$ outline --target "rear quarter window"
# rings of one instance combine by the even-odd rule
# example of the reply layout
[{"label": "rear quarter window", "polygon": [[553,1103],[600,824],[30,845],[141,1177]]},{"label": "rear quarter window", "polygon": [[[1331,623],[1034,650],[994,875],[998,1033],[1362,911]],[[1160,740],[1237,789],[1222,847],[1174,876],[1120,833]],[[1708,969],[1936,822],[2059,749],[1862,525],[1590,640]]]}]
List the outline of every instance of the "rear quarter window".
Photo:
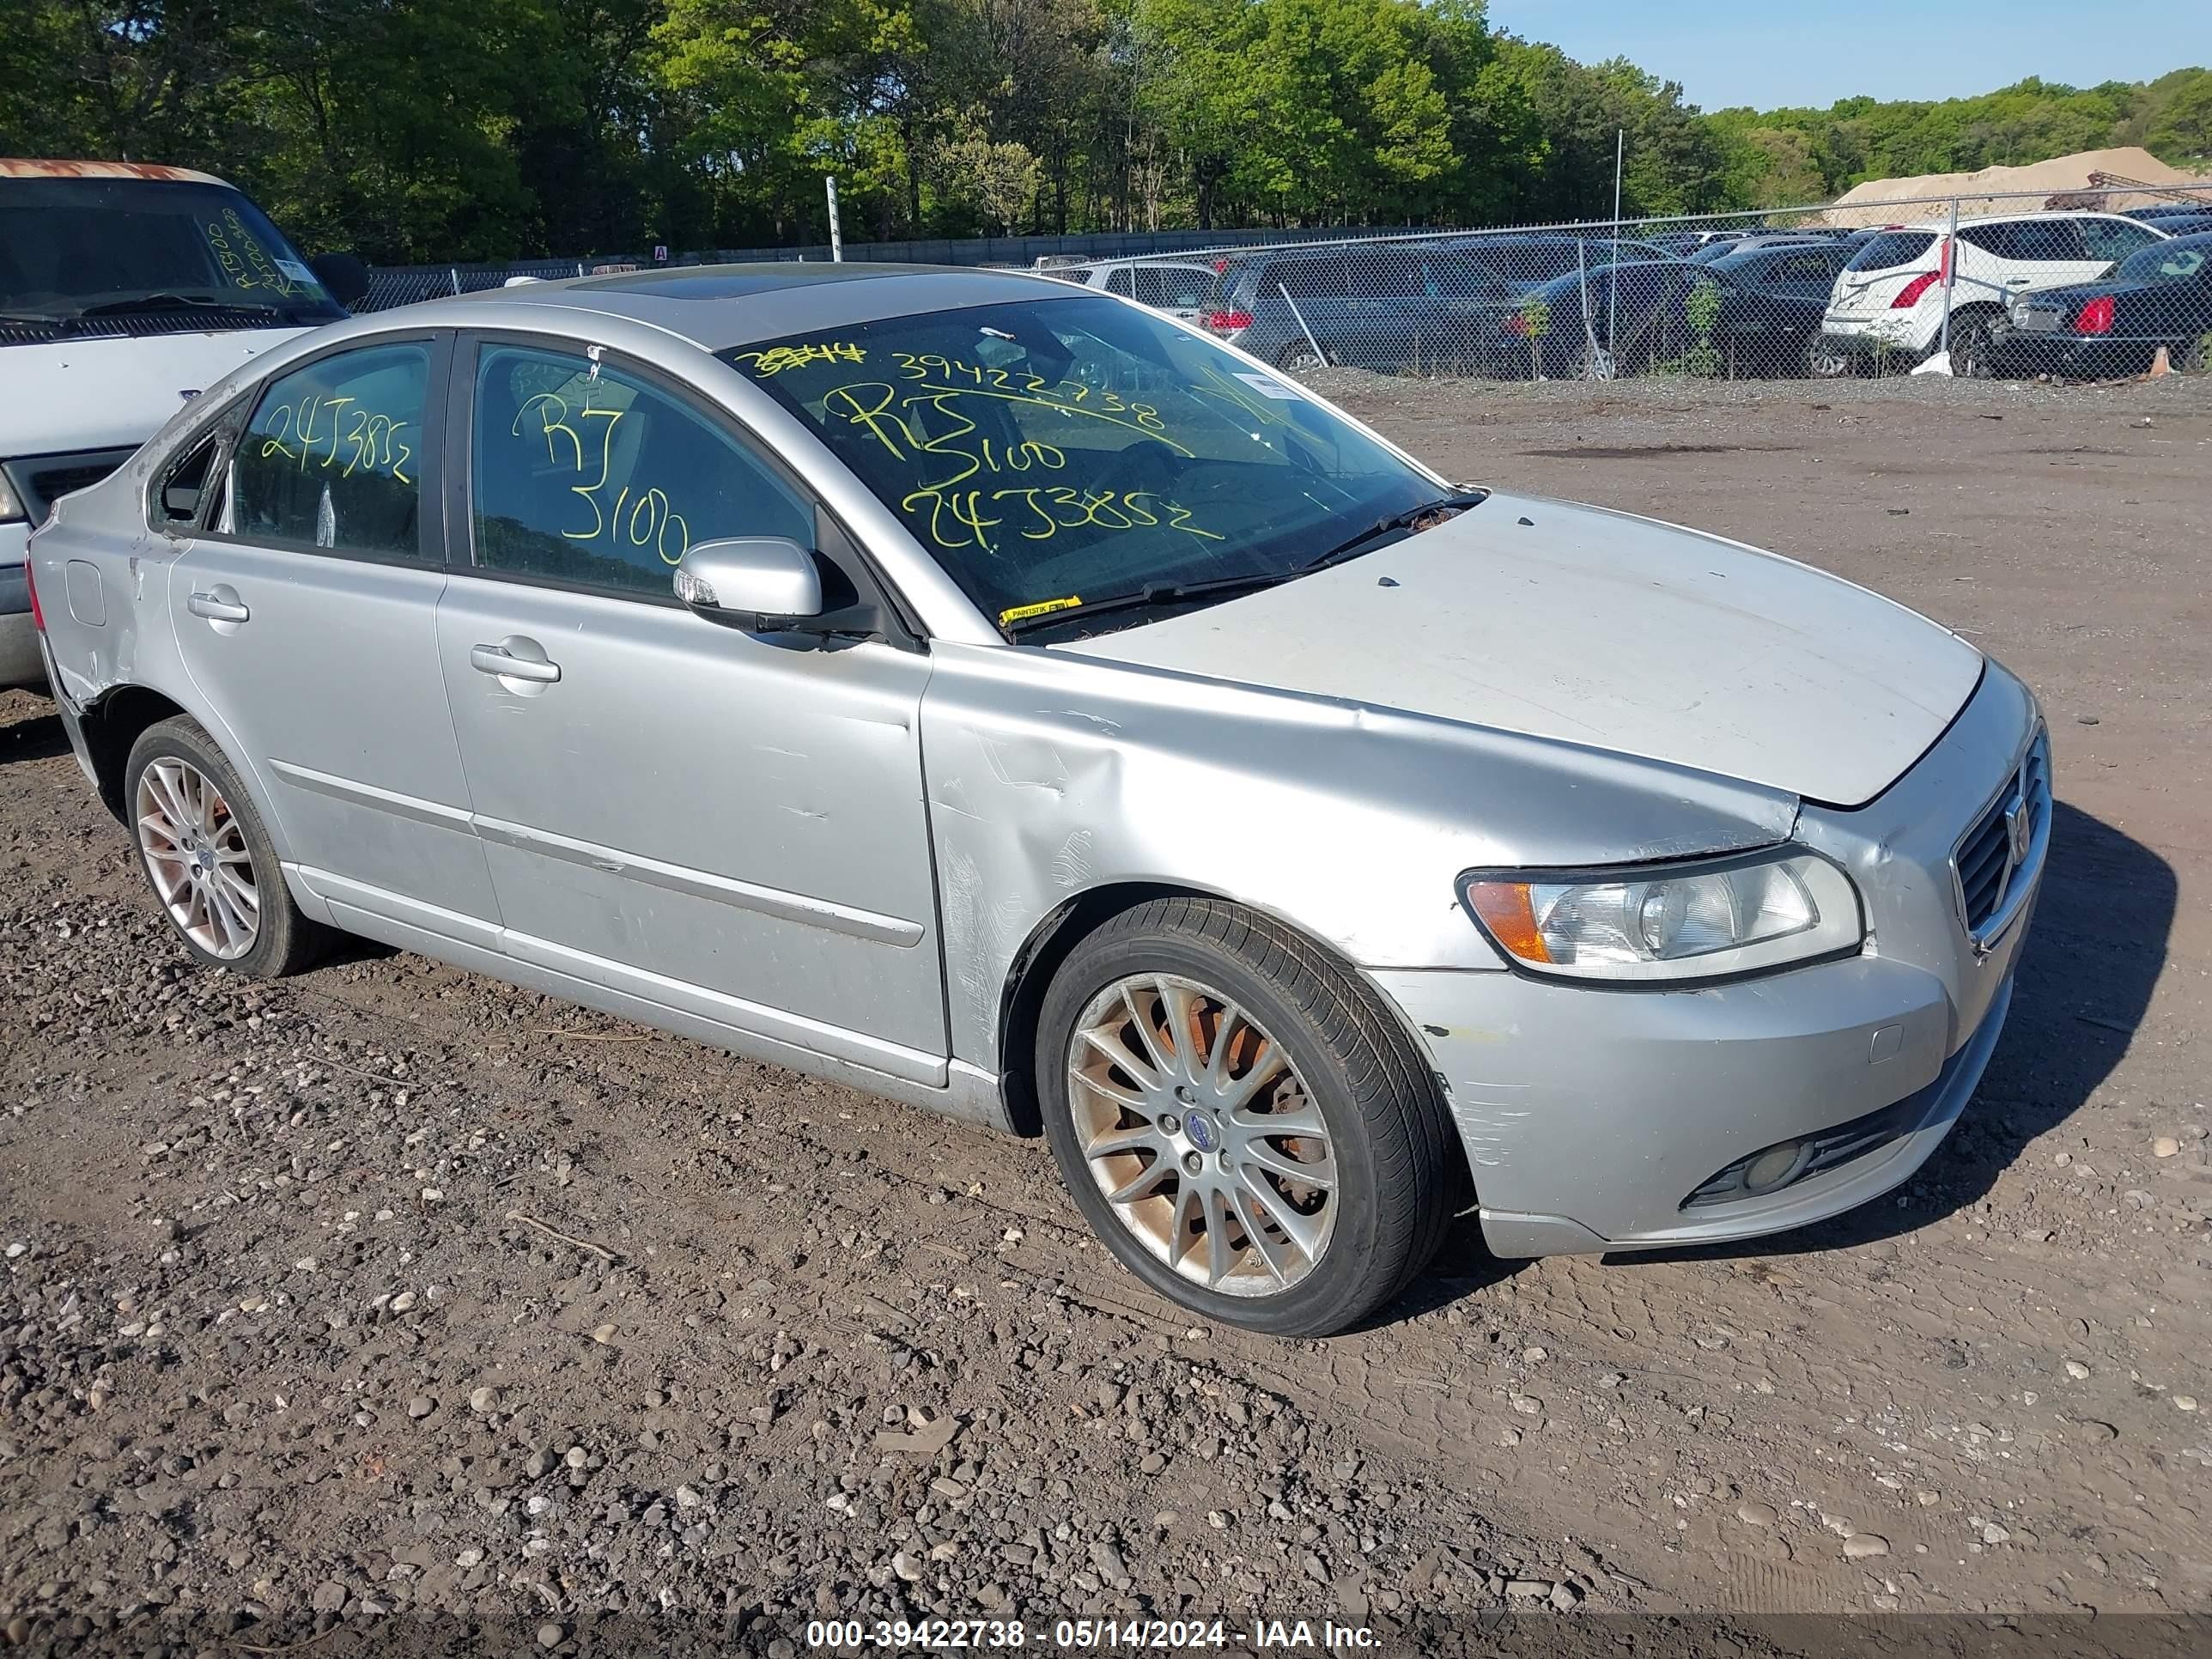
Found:
[{"label": "rear quarter window", "polygon": [[1929,252],[1936,240],[1933,232],[1900,231],[1887,233],[1870,239],[1850,262],[1847,269],[1855,271],[1882,270],[1914,263]]}]

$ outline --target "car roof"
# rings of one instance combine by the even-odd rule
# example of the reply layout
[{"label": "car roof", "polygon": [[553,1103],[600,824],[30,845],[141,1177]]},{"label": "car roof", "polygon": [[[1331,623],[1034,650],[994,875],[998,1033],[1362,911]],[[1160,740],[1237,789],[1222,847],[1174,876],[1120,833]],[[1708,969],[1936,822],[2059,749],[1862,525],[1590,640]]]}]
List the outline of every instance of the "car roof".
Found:
[{"label": "car roof", "polygon": [[1841,241],[1811,240],[1761,241],[1759,245],[1733,249],[1705,263],[1707,269],[1736,269],[1769,258],[1785,258],[1811,253],[1838,258],[1852,258],[1856,251]]},{"label": "car roof", "polygon": [[1041,272],[890,264],[793,262],[680,267],[536,283],[423,301],[404,308],[407,320],[418,325],[471,326],[480,305],[491,301],[543,308],[553,316],[564,311],[618,316],[637,320],[714,352],[784,336],[927,312],[1019,301],[1066,301],[1082,297],[1088,289]]},{"label": "car roof", "polygon": [[[2089,216],[2116,218],[2126,216],[2099,209],[2028,211],[1960,217],[1956,222],[1960,228],[2017,222],[2069,220]],[[1948,220],[1913,222],[1884,228],[1942,232],[1948,228]]]},{"label": "car roof", "polygon": [[1075,269],[1090,270],[1107,270],[1139,265],[1150,266],[1186,267],[1212,271],[1213,267],[1210,262],[1192,256],[1164,255],[1124,256],[1087,261]]},{"label": "car roof", "polygon": [[88,160],[0,158],[0,178],[57,178],[132,179],[143,181],[204,183],[230,188],[227,180],[204,172],[159,164]]}]

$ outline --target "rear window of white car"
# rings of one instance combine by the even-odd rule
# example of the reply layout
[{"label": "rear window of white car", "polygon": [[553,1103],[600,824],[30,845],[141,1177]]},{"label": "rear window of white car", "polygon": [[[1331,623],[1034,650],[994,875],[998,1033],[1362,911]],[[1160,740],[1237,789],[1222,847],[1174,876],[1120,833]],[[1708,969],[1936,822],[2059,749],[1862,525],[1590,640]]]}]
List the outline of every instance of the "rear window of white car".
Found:
[{"label": "rear window of white car", "polygon": [[1870,239],[1845,267],[1853,271],[1880,270],[1911,264],[1927,253],[1936,241],[1934,233],[1921,231],[1887,232]]},{"label": "rear window of white car", "polygon": [[1140,266],[1132,268],[1135,299],[1149,306],[1175,309],[1195,308],[1206,303],[1212,286],[1213,272],[1208,268],[1183,266]]}]

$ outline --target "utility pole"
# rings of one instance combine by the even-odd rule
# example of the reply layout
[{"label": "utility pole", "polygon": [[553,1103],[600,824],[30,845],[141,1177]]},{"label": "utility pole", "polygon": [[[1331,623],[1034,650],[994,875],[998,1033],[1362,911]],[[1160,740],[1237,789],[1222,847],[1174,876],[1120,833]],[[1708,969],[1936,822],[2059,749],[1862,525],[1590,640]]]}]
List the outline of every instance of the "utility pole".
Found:
[{"label": "utility pole", "polygon": [[1612,222],[1612,258],[1608,272],[1608,329],[1606,349],[1610,355],[1616,349],[1614,331],[1617,321],[1618,274],[1623,168],[1625,155],[1625,129],[1617,129],[1615,185]]}]

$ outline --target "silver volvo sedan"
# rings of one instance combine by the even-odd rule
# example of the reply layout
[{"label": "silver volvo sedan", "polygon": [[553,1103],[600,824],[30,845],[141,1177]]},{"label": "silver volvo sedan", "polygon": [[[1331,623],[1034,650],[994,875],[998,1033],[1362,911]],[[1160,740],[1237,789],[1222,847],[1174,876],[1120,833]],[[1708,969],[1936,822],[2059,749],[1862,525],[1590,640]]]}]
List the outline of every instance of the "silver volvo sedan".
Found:
[{"label": "silver volvo sedan", "polygon": [[2019,680],[1947,630],[1861,588],[1749,547],[1632,516],[1455,484],[1267,366],[1134,303],[1018,274],[792,264],[599,277],[416,306],[316,331],[213,386],[108,481],[64,500],[31,548],[45,653],[78,761],[136,841],[155,895],[194,957],[254,976],[299,970],[341,929],[981,1124],[1047,1136],[1077,1206],[1131,1272],[1204,1316],[1277,1334],[1322,1334],[1369,1318],[1420,1270],[1468,1204],[1500,1255],[1651,1249],[1768,1234],[1860,1205],[1917,1170],[1965,1109],[1998,1037],[2049,841],[2049,753],[2036,701]]}]

